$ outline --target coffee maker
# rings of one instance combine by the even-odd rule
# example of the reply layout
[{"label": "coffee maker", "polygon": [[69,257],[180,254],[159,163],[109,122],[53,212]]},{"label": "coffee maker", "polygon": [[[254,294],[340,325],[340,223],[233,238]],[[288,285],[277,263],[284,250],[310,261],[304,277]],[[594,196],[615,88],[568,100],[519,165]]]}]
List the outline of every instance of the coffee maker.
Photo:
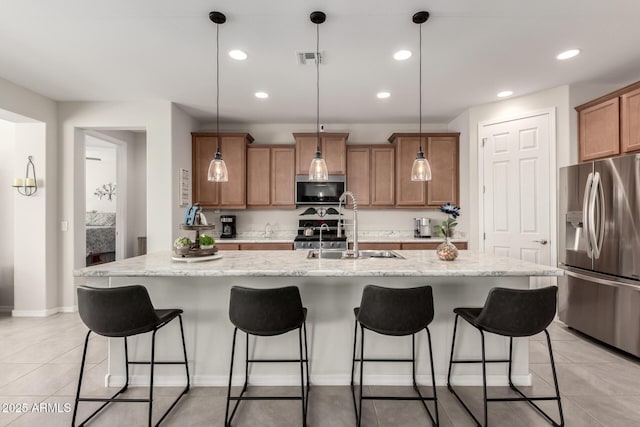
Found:
[{"label": "coffee maker", "polygon": [[220,238],[232,238],[236,237],[236,215],[220,215],[220,219],[222,227],[221,228],[221,233]]},{"label": "coffee maker", "polygon": [[414,237],[419,238],[431,238],[431,232],[430,219],[422,217],[420,218],[414,218],[414,224],[415,222],[414,231]]}]

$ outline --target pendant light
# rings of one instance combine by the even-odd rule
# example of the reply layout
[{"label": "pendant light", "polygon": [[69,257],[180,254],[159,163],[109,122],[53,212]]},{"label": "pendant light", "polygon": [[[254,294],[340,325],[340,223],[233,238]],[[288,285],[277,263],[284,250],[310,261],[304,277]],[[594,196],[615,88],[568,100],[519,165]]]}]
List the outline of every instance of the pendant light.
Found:
[{"label": "pendant light", "polygon": [[319,45],[319,24],[325,22],[326,17],[325,13],[319,11],[315,11],[310,14],[310,19],[316,26],[316,143],[316,152],[314,157],[311,162],[309,169],[309,181],[328,181],[328,171],[326,163],[322,156],[320,149],[319,111],[319,98],[320,94],[319,75],[320,56]]},{"label": "pendant light", "polygon": [[219,89],[220,85],[219,70],[219,25],[226,22],[226,16],[222,13],[215,11],[209,12],[209,19],[216,24],[216,138],[217,146],[214,159],[211,161],[208,170],[208,181],[215,182],[228,182],[228,171],[220,152],[219,110]]},{"label": "pendant light", "polygon": [[413,17],[413,22],[419,25],[419,145],[419,150],[413,164],[411,172],[411,181],[430,181],[432,177],[431,170],[428,160],[425,158],[422,146],[422,24],[428,20],[430,12],[422,11],[414,14]]}]

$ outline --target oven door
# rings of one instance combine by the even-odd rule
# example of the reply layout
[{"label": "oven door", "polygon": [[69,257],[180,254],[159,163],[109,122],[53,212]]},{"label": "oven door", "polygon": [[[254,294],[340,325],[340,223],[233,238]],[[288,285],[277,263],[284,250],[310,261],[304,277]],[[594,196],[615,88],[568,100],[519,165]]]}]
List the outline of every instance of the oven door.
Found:
[{"label": "oven door", "polygon": [[346,189],[344,176],[338,176],[330,175],[328,181],[309,181],[307,176],[296,176],[296,184],[295,191],[296,205],[338,205],[340,196]]}]

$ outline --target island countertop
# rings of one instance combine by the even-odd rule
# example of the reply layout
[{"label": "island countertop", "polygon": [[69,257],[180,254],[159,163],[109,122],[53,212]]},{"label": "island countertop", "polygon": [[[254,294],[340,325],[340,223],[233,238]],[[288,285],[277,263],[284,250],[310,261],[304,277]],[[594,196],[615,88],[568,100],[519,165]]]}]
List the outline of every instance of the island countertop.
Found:
[{"label": "island countertop", "polygon": [[434,251],[424,250],[403,250],[395,251],[406,259],[363,258],[342,260],[328,259],[315,260],[307,259],[307,250],[296,251],[221,251],[221,259],[198,262],[185,262],[173,261],[171,252],[160,252],[74,270],[74,276],[85,277],[282,277],[438,277],[511,277],[536,276],[560,276],[564,273],[561,269],[475,251],[460,251],[458,258],[454,261],[440,261]]}]

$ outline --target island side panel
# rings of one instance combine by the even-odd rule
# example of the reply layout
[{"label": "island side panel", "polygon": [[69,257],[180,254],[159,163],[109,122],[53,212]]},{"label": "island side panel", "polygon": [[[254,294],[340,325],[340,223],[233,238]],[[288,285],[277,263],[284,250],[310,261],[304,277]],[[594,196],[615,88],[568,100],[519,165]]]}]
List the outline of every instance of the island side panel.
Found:
[{"label": "island side panel", "polygon": [[[158,308],[180,308],[184,310],[185,335],[193,384],[197,386],[222,386],[227,385],[233,328],[228,318],[229,290],[234,285],[261,288],[295,285],[300,288],[303,303],[309,310],[307,325],[309,343],[311,382],[317,385],[348,385],[350,380],[354,322],[353,308],[359,305],[362,291],[366,284],[403,288],[429,284],[434,288],[435,317],[430,326],[437,385],[445,385],[453,330],[453,308],[463,306],[482,306],[490,288],[497,286],[525,289],[529,287],[529,277],[387,277],[119,277],[110,279],[110,286],[141,284],[147,287],[154,305]],[[250,337],[251,357],[268,358],[297,357],[298,351],[297,333],[291,332],[277,337]],[[251,383],[258,385],[297,385],[299,380],[298,366],[294,364],[258,364],[251,367]],[[411,350],[411,339],[407,337],[388,337],[366,331],[365,350],[369,357],[409,357]],[[365,364],[364,384],[410,385],[410,364]],[[157,334],[156,360],[181,360],[178,322],[161,329]],[[480,336],[477,330],[459,322],[456,354],[460,357],[480,358]],[[514,381],[519,385],[530,385],[527,338],[514,341]],[[115,385],[123,383],[124,375],[122,340],[111,339],[108,384]],[[426,333],[422,332],[416,336],[418,382],[430,383]],[[481,385],[481,366],[464,365],[456,367],[453,380],[455,384]],[[159,385],[179,385],[183,383],[183,370],[176,366],[163,366],[157,370],[155,383]],[[130,360],[149,358],[150,333],[130,339]],[[508,340],[487,333],[487,358],[504,358],[508,353]],[[496,365],[488,366],[488,382],[492,385],[507,385],[506,366]],[[234,383],[241,384],[243,377],[242,363],[246,338],[239,332]],[[148,384],[148,368],[133,365],[131,385]]]}]

